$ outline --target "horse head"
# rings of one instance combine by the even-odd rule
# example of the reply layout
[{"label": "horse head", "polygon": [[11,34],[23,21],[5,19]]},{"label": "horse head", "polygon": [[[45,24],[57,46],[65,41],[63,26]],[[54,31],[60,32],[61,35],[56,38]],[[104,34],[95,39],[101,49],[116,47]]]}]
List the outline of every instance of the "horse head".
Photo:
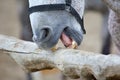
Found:
[{"label": "horse head", "polygon": [[[82,20],[80,21],[78,17],[81,19],[83,18],[84,11],[84,7],[85,5],[84,0],[34,0],[29,0],[29,7],[30,9],[33,8],[30,11],[30,18],[33,34],[33,39],[37,44],[40,47],[38,48],[49,49],[53,47],[57,44],[59,39],[61,39],[61,40],[66,47],[70,47],[72,44],[72,42],[76,42],[78,46],[82,42],[83,38],[84,31],[82,27],[83,27]],[[53,10],[49,10],[52,6]],[[67,1],[71,4],[66,4]],[[60,10],[55,10],[55,9],[59,9]],[[63,11],[62,9],[63,7]],[[47,10],[44,10],[45,9]],[[76,16],[77,15],[79,16]]]}]

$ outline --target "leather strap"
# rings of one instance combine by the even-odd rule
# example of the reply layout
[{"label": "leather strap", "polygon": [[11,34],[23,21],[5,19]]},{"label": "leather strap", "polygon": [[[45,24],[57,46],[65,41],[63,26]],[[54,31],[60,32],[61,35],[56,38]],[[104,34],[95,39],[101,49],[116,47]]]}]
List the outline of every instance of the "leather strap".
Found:
[{"label": "leather strap", "polygon": [[86,32],[84,26],[84,22],[83,18],[81,19],[80,15],[78,13],[71,5],[72,1],[70,0],[65,0],[66,2],[66,4],[50,4],[42,5],[34,6],[29,8],[29,14],[31,14],[35,12],[39,12],[50,11],[65,10],[74,16],[75,18],[81,26],[82,29],[84,34],[86,34]]},{"label": "leather strap", "polygon": [[71,6],[72,1],[70,0],[64,0],[66,1],[66,5]]}]

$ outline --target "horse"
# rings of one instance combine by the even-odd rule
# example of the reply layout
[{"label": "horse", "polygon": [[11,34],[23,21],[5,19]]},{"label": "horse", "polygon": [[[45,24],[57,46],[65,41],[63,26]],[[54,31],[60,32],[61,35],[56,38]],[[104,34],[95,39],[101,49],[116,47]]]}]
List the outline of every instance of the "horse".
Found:
[{"label": "horse", "polygon": [[[102,50],[101,50],[103,54],[109,54],[110,53],[111,39],[111,38],[108,31],[107,26],[108,11],[107,7],[100,1],[93,0],[91,1],[86,0],[86,2],[84,3],[86,3],[85,7],[86,11],[92,10],[97,11],[98,11],[103,14],[103,23],[102,34],[103,36],[102,41],[103,39],[102,46]],[[20,21],[22,25],[21,37],[22,39],[32,41],[32,31],[30,23],[29,15],[28,11],[28,7],[29,3],[28,5],[28,0],[19,0],[21,1],[17,0],[21,3],[23,4],[21,6],[20,4],[20,9],[18,10],[20,14]],[[96,5],[96,7],[93,6]]]},{"label": "horse", "polygon": [[[102,50],[101,50],[103,54],[109,54],[110,52],[110,44],[111,40],[110,42],[111,39],[106,26],[107,26],[106,21],[107,21],[106,18],[107,20],[108,11],[105,5],[104,5],[99,1],[95,0],[91,1],[90,2],[86,0],[85,4],[86,3],[85,7],[86,11],[91,10],[98,11],[102,13],[103,15],[103,20],[104,18],[103,23],[103,27],[104,29],[102,30],[104,35],[103,39],[102,37],[103,41],[102,46]],[[21,39],[25,40],[32,41],[32,28],[30,22],[28,10],[29,9],[28,5],[29,7],[28,0],[18,0],[19,3],[22,3],[22,6],[21,4],[19,9],[20,10],[18,10],[20,14],[19,13],[20,19],[20,21],[22,25],[20,26],[22,26],[21,35]],[[29,80],[30,80],[33,78],[29,75],[31,74],[27,75],[29,76]],[[56,19],[54,20],[50,20],[54,22],[55,21],[56,21]],[[74,18],[74,22],[77,23],[77,22]],[[92,4],[94,4],[98,7],[93,7],[95,6]],[[82,15],[84,14],[82,12],[81,17],[83,17]],[[64,15],[68,14],[69,15],[71,14],[67,13]],[[83,36],[83,35],[84,34],[80,35]],[[79,23],[78,25],[80,26]],[[81,30],[80,32],[82,32]],[[37,4],[37,1],[36,2]]]},{"label": "horse", "polygon": [[45,0],[29,0],[29,8],[30,18],[33,34],[33,40],[39,47],[40,48],[45,49],[49,49],[53,47],[57,44],[59,39],[61,39],[61,40],[66,47],[71,47],[73,42],[77,43],[79,46],[83,39],[83,35],[85,31],[83,27],[84,27],[83,23],[83,19],[84,9],[85,4],[84,0]]}]

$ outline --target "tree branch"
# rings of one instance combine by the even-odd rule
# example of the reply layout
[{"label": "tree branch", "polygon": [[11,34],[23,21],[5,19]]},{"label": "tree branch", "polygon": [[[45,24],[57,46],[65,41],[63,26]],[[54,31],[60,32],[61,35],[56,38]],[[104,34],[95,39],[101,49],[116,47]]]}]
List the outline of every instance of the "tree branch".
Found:
[{"label": "tree branch", "polygon": [[120,32],[120,0],[101,0],[110,8],[109,12],[111,12],[109,14],[108,27],[110,33],[112,38],[118,49],[120,52],[120,34],[119,36]]},{"label": "tree branch", "polygon": [[70,49],[61,49],[55,52],[47,51],[43,50],[39,50],[37,46],[34,43],[20,40],[16,39],[15,38],[6,36],[0,35],[0,51],[2,51],[5,53],[6,53],[16,61],[25,71],[32,72],[47,69],[57,68],[63,72],[66,75],[72,78],[79,78],[79,77],[83,80],[116,80],[120,79],[120,57],[116,55],[105,55],[83,51]]}]

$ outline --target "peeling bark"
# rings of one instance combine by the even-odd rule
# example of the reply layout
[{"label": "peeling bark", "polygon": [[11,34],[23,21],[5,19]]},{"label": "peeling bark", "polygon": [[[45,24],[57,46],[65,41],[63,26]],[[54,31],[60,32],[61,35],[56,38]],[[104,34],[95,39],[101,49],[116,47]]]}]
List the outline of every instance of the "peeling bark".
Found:
[{"label": "peeling bark", "polygon": [[26,71],[31,72],[47,69],[57,68],[67,76],[71,77],[72,78],[81,78],[81,80],[119,80],[120,78],[120,57],[116,55],[104,55],[96,53],[88,52],[79,50],[67,49],[60,49],[55,52],[47,51],[38,49],[38,48],[34,43],[20,40],[15,38],[6,36],[0,35],[0,51],[4,51],[4,53],[6,53],[13,58],[14,61],[18,64]]}]

